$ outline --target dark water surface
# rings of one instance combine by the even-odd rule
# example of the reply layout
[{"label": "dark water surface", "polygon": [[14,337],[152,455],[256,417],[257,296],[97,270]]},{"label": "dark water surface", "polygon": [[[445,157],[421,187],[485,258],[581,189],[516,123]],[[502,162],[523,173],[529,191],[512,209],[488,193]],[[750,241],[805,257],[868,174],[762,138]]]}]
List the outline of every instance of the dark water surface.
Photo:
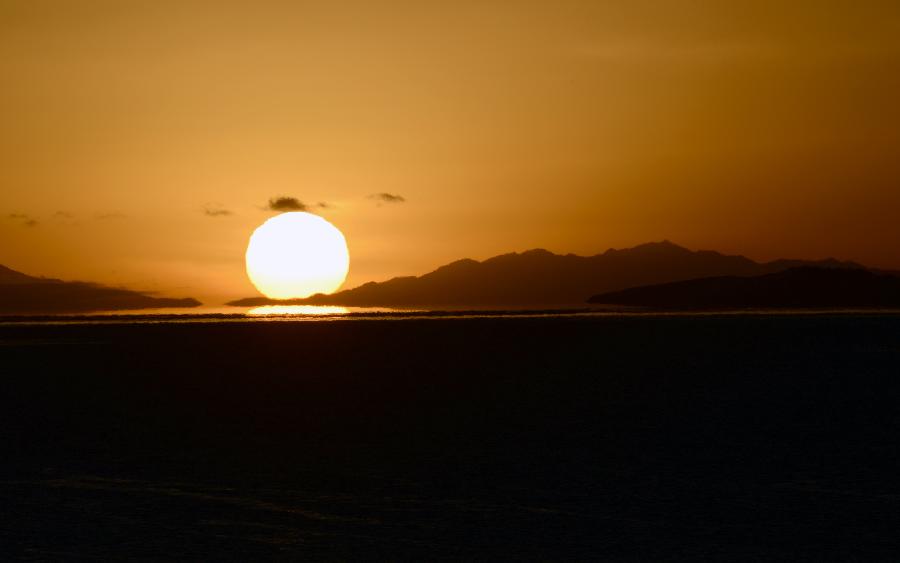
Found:
[{"label": "dark water surface", "polygon": [[415,317],[343,322],[101,322],[0,324],[0,559],[325,560],[897,561],[900,549],[900,315],[800,315]]}]

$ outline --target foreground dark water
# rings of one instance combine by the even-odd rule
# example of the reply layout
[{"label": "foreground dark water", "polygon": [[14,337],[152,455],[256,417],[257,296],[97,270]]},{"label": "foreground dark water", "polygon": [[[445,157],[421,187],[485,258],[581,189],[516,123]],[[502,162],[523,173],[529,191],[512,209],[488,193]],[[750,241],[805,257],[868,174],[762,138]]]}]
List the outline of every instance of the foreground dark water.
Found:
[{"label": "foreground dark water", "polygon": [[885,315],[484,318],[255,323],[0,325],[0,454],[0,556],[5,559],[378,560],[557,560],[890,561],[900,556],[900,317]]}]

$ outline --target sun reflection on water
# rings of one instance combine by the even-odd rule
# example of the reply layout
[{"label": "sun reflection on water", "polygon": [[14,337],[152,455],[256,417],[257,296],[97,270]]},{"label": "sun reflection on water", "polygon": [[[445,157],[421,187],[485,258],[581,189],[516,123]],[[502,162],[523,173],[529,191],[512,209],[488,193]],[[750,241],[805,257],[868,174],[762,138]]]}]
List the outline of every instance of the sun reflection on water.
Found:
[{"label": "sun reflection on water", "polygon": [[351,313],[347,307],[334,306],[294,305],[267,305],[253,308],[246,312],[247,315],[261,316],[276,315],[292,315],[309,316],[332,315],[339,315]]}]

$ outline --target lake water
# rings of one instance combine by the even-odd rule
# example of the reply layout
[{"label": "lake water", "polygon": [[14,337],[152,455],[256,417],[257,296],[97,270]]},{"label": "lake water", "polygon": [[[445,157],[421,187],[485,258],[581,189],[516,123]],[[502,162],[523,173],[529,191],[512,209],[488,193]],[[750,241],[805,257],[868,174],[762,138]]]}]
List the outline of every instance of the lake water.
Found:
[{"label": "lake water", "polygon": [[356,315],[185,317],[154,316],[7,320],[0,325],[0,506],[0,555],[5,559],[405,560],[820,561],[892,561],[900,557],[900,315],[884,313],[650,315],[618,312],[365,312]]},{"label": "lake water", "polygon": [[464,318],[591,317],[643,317],[786,316],[885,316],[900,315],[900,310],[845,309],[829,310],[752,310],[730,311],[645,311],[635,308],[609,306],[587,308],[577,305],[565,305],[549,308],[482,309],[460,308],[417,309],[411,308],[319,306],[307,305],[279,305],[281,306],[231,307],[166,308],[51,315],[22,315],[0,316],[0,324],[84,324],[107,323],[201,323],[217,322],[393,320]]}]

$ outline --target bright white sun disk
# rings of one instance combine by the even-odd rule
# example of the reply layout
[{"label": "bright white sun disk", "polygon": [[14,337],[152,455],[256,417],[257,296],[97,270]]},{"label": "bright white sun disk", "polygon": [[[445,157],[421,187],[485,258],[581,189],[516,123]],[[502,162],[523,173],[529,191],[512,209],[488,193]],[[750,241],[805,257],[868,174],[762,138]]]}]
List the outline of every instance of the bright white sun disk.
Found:
[{"label": "bright white sun disk", "polygon": [[321,217],[305,212],[289,212],[272,217],[256,229],[250,238],[246,254],[246,267],[249,278],[258,290],[269,298],[278,299],[301,298],[318,293],[330,293],[336,291],[345,281],[349,268],[349,253],[344,236],[336,227]]}]

